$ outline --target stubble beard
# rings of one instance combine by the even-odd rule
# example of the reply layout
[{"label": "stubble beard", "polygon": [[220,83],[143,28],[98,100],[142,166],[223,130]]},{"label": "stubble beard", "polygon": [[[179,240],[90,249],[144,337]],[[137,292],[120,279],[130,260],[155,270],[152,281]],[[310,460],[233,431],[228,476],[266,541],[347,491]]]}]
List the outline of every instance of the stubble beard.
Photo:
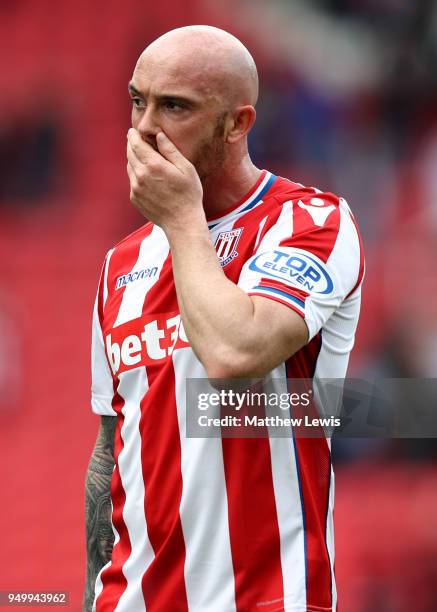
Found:
[{"label": "stubble beard", "polygon": [[226,115],[225,113],[218,118],[214,131],[213,136],[209,139],[200,144],[192,162],[196,170],[203,185],[215,175],[219,175],[226,158],[226,146],[224,140],[225,123]]}]

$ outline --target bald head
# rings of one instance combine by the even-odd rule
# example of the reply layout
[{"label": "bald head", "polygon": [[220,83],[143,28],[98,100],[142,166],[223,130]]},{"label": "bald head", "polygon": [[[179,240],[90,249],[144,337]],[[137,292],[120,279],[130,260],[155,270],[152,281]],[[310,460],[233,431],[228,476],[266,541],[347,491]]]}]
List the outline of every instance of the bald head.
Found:
[{"label": "bald head", "polygon": [[141,53],[128,88],[132,101],[132,127],[137,129],[143,139],[157,150],[156,135],[162,130],[181,152],[195,167],[204,185],[227,172],[225,168],[235,169],[239,164],[248,159],[247,137],[256,119],[255,105],[258,95],[258,77],[254,60],[243,44],[232,35],[220,29],[208,26],[190,26],[170,31],[154,41]]},{"label": "bald head", "polygon": [[187,81],[209,96],[221,100],[228,108],[240,105],[255,105],[258,97],[258,77],[255,62],[247,49],[237,38],[225,31],[211,26],[188,26],[167,32],[149,45],[142,53],[135,69],[140,70],[149,63],[158,64],[163,72],[179,81]]}]

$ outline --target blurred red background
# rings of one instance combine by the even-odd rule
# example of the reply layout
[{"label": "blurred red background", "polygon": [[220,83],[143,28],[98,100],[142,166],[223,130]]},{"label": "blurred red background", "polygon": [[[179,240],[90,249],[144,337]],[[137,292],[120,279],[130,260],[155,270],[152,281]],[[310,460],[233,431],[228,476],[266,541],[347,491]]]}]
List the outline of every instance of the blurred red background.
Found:
[{"label": "blurred red background", "polygon": [[[437,364],[437,276],[433,265],[437,249],[437,10],[433,2],[405,3],[395,0],[231,1],[192,0],[146,4],[138,0],[52,3],[47,0],[4,0],[0,5],[0,36],[3,43],[0,76],[0,444],[2,459],[0,589],[69,590],[71,610],[80,610],[85,567],[84,516],[84,475],[99,423],[89,408],[89,353],[91,312],[100,268],[106,249],[143,222],[130,205],[125,167],[125,136],[131,119],[126,86],[139,53],[154,38],[171,27],[204,22],[225,28],[241,38],[253,52],[260,71],[262,93],[258,108],[258,121],[250,142],[255,162],[278,174],[344,195],[352,206],[363,232],[368,262],[360,327],[350,369],[351,376],[436,377]],[[437,500],[436,444],[433,440],[401,441],[344,440],[336,443],[336,527],[338,587],[342,612],[430,612],[437,609],[437,534],[435,523]]]}]

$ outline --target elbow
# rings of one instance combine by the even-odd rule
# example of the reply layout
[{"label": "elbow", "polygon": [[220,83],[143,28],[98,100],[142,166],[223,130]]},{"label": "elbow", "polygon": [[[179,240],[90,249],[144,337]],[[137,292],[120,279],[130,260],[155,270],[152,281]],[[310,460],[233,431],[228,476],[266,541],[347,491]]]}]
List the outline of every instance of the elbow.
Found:
[{"label": "elbow", "polygon": [[246,378],[263,378],[268,372],[262,368],[262,361],[259,356],[248,352],[234,350],[230,349],[226,350],[222,349],[211,353],[207,361],[204,365],[209,379],[226,379],[228,380]]}]

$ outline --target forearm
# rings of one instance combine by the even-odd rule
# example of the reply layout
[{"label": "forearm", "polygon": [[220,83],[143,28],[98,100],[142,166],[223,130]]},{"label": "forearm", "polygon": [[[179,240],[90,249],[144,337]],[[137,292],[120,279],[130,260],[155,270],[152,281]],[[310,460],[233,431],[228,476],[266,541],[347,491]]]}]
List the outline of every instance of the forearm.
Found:
[{"label": "forearm", "polygon": [[113,436],[115,425],[115,417],[104,417],[106,431],[99,435],[87,469],[85,494],[86,508],[86,534],[87,558],[86,581],[83,604],[83,612],[90,612],[92,608],[96,578],[100,570],[111,558],[114,539],[111,522],[110,483],[114,466],[113,449]]},{"label": "forearm", "polygon": [[305,324],[297,314],[291,317],[289,308],[282,304],[266,307],[264,298],[249,296],[226,277],[221,268],[210,238],[202,202],[203,189],[195,168],[181,153],[163,132],[158,133],[156,139],[158,151],[145,142],[136,130],[130,130],[128,135],[127,156],[132,202],[144,216],[162,228],[169,241],[172,257],[172,266],[180,310],[186,334],[192,348],[205,368],[209,378],[262,377],[302,346],[308,334]]},{"label": "forearm", "polygon": [[237,373],[246,357],[256,353],[261,336],[256,320],[253,302],[247,294],[225,276],[212,244],[206,223],[200,218],[185,226],[184,230],[167,232],[171,248],[174,278],[184,328],[191,345],[200,360],[213,377],[220,377],[221,367],[217,363],[217,355],[224,364],[234,363]]}]

